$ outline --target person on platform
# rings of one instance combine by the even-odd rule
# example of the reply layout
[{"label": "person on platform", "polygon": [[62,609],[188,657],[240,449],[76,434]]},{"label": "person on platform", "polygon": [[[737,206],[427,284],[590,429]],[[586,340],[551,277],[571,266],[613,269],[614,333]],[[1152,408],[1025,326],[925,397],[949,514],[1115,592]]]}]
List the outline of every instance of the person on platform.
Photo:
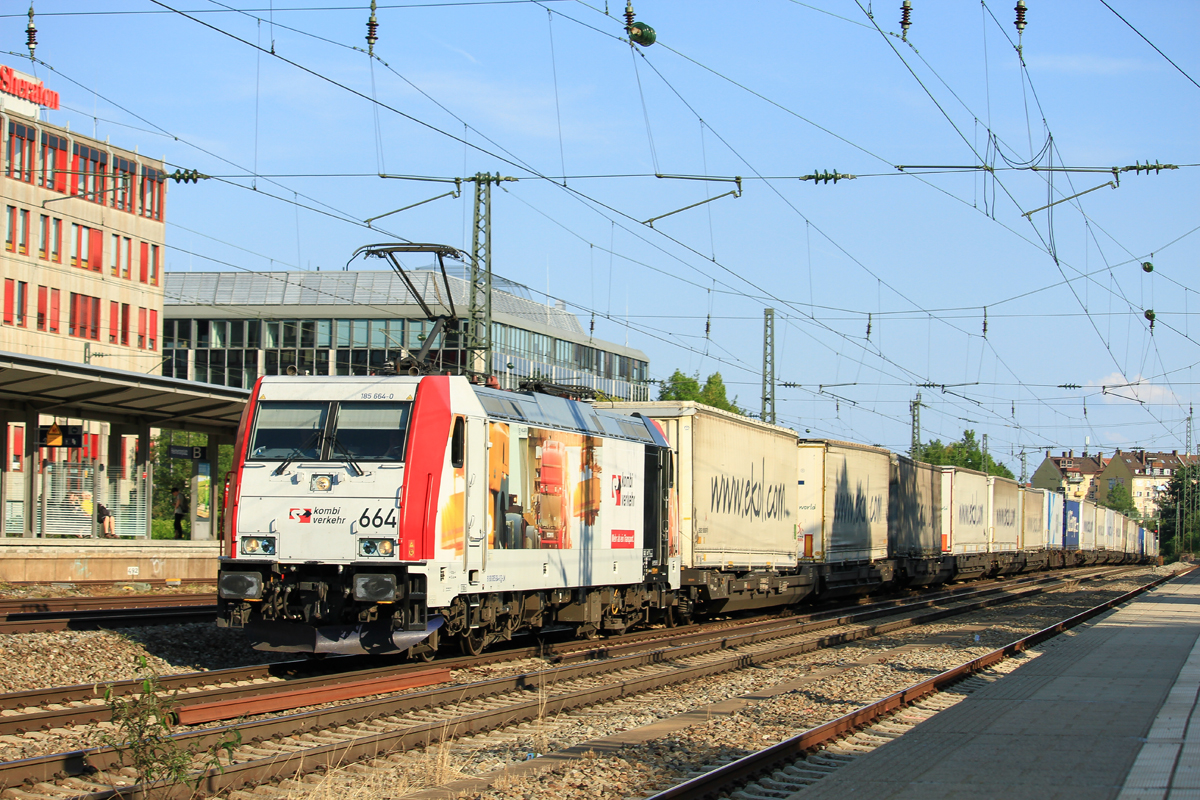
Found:
[{"label": "person on platform", "polygon": [[96,503],[97,522],[99,529],[99,535],[104,538],[116,538],[114,522],[114,518],[110,510],[102,503]]},{"label": "person on platform", "polygon": [[187,497],[182,493],[178,487],[174,487],[171,491],[173,501],[174,523],[174,529],[175,539],[186,539],[183,528],[183,520],[188,513],[188,504]]}]

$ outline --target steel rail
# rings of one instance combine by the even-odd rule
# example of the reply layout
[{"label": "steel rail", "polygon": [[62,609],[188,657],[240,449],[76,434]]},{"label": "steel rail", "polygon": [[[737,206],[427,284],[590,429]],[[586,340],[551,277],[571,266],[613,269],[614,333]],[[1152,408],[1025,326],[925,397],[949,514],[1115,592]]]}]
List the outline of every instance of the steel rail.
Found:
[{"label": "steel rail", "polygon": [[[444,719],[339,743],[229,765],[221,772],[213,770],[204,776],[204,791],[215,792],[269,780],[320,766],[333,766],[350,760],[393,750],[425,745],[595,703],[628,696],[661,686],[764,663],[1039,594],[1080,581],[1072,577],[1052,584],[1029,587],[998,596],[991,596],[874,625],[821,637],[788,643],[764,653],[737,653],[728,658],[671,670],[670,675],[656,674],[625,679],[552,697],[547,694],[558,684],[577,679],[668,662],[804,633],[799,629],[811,622],[799,623],[789,631],[783,626],[769,631],[757,631],[575,665],[562,666],[520,676],[493,679],[394,697],[386,697],[350,705],[175,735],[182,744],[206,747],[237,728],[246,742],[258,742],[283,736],[297,736],[383,717],[451,704],[468,703],[499,695],[539,692],[539,698],[490,710],[470,712],[449,721]],[[119,754],[109,748],[96,748],[0,764],[0,787],[11,788],[54,780],[66,776],[85,776],[101,769],[119,770],[124,765]],[[171,797],[171,787],[159,787]]]},{"label": "steel rail", "polygon": [[138,594],[130,595],[0,599],[0,618],[10,619],[32,615],[45,615],[84,611],[133,609],[150,607],[161,608],[196,606],[216,606],[217,598],[214,593],[196,593],[172,595],[150,595]]},{"label": "steel rail", "polygon": [[165,624],[182,624],[198,622],[212,622],[216,618],[217,606],[190,606],[185,605],[176,607],[130,608],[119,610],[89,610],[73,612],[66,616],[61,616],[62,612],[50,612],[46,614],[23,614],[0,621],[0,633],[11,633],[52,632],[68,630],[83,630]]},{"label": "steel rail", "polygon": [[654,795],[647,800],[703,800],[717,797],[797,759],[824,744],[840,738],[893,712],[940,691],[972,675],[1091,619],[1178,576],[1170,575],[1163,577],[958,666],[892,694],[876,702],[858,709],[763,750],[744,757]]}]

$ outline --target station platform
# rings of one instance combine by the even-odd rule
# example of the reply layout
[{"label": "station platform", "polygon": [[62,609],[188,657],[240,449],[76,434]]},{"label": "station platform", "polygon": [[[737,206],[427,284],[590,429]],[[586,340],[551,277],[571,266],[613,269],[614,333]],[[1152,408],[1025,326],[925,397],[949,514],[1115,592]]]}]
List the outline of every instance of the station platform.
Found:
[{"label": "station platform", "polygon": [[882,747],[862,756],[788,800],[982,800],[1200,800],[1200,643],[1200,570],[1173,580],[1076,630],[1077,635],[1052,639],[1040,646],[1043,654]]},{"label": "station platform", "polygon": [[220,552],[220,542],[213,540],[84,539],[68,538],[35,539],[15,537],[0,538],[0,582],[45,584],[102,581],[112,582],[174,580],[186,581],[215,580]]}]

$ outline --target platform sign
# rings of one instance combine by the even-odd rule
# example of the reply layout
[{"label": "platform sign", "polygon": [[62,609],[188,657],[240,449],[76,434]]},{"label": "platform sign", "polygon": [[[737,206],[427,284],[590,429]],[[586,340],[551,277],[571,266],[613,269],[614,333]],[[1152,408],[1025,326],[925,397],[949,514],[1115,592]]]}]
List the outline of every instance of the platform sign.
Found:
[{"label": "platform sign", "polygon": [[173,458],[189,460],[207,460],[208,456],[207,450],[207,446],[199,446],[169,445],[169,457]]},{"label": "platform sign", "polygon": [[83,425],[60,425],[56,423],[48,426],[39,426],[39,446],[46,447],[70,447],[77,448],[82,447],[83,433]]}]

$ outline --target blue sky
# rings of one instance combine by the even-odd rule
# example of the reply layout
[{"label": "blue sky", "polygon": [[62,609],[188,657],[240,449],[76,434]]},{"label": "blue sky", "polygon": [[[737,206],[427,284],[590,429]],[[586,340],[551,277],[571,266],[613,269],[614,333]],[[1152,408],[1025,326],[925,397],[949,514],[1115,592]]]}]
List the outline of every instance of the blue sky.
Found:
[{"label": "blue sky", "polygon": [[[744,408],[760,408],[764,308],[775,308],[777,410],[781,423],[818,435],[908,449],[910,401],[921,391],[923,438],[957,439],[966,427],[988,436],[991,453],[1018,473],[1023,448],[1034,468],[1046,450],[1183,449],[1200,357],[1199,213],[1200,61],[1194,47],[1200,4],[1193,2],[1028,2],[1027,27],[1018,41],[1011,1],[984,4],[915,1],[906,41],[900,35],[898,2],[636,2],[635,10],[658,34],[657,45],[632,49],[623,39],[622,4],[597,2],[380,3],[374,62],[364,50],[368,5],[287,0],[225,5],[204,0],[37,2],[38,65],[27,60],[24,11],[0,16],[1,62],[38,76],[63,99],[49,120],[216,177],[168,189],[167,269],[340,269],[358,246],[395,237],[470,247],[472,187],[365,226],[362,220],[451,191],[454,184],[380,178],[378,173],[448,179],[486,172],[519,178],[493,189],[493,267],[497,273],[568,304],[599,337],[639,347],[650,356],[652,377],[719,371]],[[1150,161],[1181,167],[1156,173],[1109,170]],[[858,177],[820,184],[800,177],[835,171]],[[717,200],[645,224],[646,220],[725,194]]]}]

